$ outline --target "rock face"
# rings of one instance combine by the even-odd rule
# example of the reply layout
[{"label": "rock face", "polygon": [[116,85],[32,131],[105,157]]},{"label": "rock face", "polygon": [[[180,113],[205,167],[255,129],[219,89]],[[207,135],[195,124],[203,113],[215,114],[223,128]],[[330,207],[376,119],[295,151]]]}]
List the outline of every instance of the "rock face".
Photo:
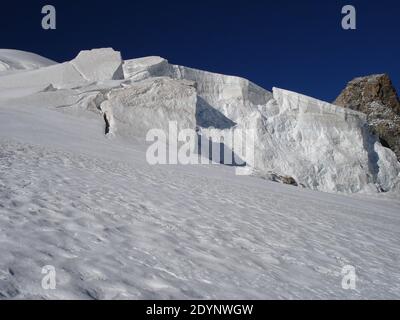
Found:
[{"label": "rock face", "polygon": [[357,78],[353,79],[342,92],[334,102],[334,104],[362,112],[367,115],[367,120],[372,132],[378,136],[383,146],[387,147],[393,150],[400,162],[400,102],[395,89],[388,75],[383,74]]}]

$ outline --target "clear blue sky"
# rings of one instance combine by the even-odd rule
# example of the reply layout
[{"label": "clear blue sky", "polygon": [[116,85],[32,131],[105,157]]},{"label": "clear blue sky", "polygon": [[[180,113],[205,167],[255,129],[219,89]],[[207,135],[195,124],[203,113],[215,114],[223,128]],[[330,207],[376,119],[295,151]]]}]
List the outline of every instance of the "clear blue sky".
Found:
[{"label": "clear blue sky", "polygon": [[[397,88],[400,89],[400,1],[381,0],[377,1],[367,0],[340,1],[330,0],[292,0],[200,1],[112,0],[56,1],[14,0],[3,3],[0,12],[0,47],[31,51],[58,61],[70,60],[82,49],[110,46],[122,52],[124,59],[150,55],[161,55],[173,63],[221,73],[242,76],[268,89],[274,86],[296,91],[325,100],[331,101],[338,95],[348,81],[357,76],[386,72],[390,75]],[[346,31],[341,28],[341,7],[347,4],[353,4],[357,10],[357,31]],[[53,4],[57,11],[57,30],[47,31],[41,28],[41,7],[46,4]]]}]

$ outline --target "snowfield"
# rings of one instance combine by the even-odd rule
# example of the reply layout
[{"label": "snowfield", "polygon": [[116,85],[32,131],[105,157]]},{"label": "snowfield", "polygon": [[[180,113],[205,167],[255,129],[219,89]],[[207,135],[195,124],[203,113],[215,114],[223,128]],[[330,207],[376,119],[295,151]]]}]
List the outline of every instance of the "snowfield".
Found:
[{"label": "snowfield", "polygon": [[[361,115],[343,114],[343,110],[308,100],[319,105],[318,114],[333,110],[332,121],[321,120],[313,113],[309,122],[306,114],[292,110],[296,98],[302,109],[301,96],[292,95],[282,104],[284,90],[270,93],[242,79],[193,71],[170,65],[162,58],[152,57],[126,61],[122,70],[119,55],[107,50],[95,54],[85,53],[78,59],[90,59],[80,69],[72,62],[42,67],[36,70],[0,75],[0,298],[9,299],[381,299],[400,299],[400,198],[397,190],[399,162],[392,162],[393,154],[360,129]],[[303,165],[289,166],[290,159],[280,168],[293,168],[297,179],[309,174],[328,191],[364,191],[360,193],[328,193],[297,187],[277,183],[253,176],[236,176],[234,167],[219,165],[148,165],[145,154],[148,146],[143,139],[143,131],[155,124],[163,126],[162,118],[176,120],[184,127],[203,124],[205,135],[210,121],[219,127],[258,125],[261,141],[266,144],[294,131],[310,130],[308,124],[315,123],[314,129],[325,133],[309,143],[321,143],[332,156],[324,172],[299,169],[315,166],[304,160]],[[363,141],[364,136],[375,149],[378,166],[374,178],[368,170],[369,157],[364,145],[353,147],[356,159],[343,147],[350,142]],[[347,265],[354,266],[357,275],[355,290],[343,290],[341,269]],[[42,268],[47,265],[55,266],[56,274],[56,290],[42,289]],[[270,159],[278,164],[278,157],[294,144],[288,139]],[[279,116],[272,124],[281,133],[268,136],[268,126],[256,119],[272,120]],[[326,172],[355,176],[351,179],[326,180]],[[114,120],[113,134],[105,135],[104,117]],[[305,159],[309,150],[304,141],[314,139],[311,134],[301,141],[301,157]],[[340,147],[340,163],[328,143],[333,138]],[[372,186],[378,182],[391,190],[379,194]],[[335,167],[336,162],[344,166],[361,165],[344,171]],[[329,123],[333,125],[337,134],[326,133]],[[323,165],[323,157],[309,159]],[[92,71],[101,62],[101,70]]]},{"label": "snowfield", "polygon": [[23,51],[6,49],[0,49],[0,75],[4,75],[17,72],[18,71],[23,71],[36,69],[56,64],[56,62],[32,53]]}]

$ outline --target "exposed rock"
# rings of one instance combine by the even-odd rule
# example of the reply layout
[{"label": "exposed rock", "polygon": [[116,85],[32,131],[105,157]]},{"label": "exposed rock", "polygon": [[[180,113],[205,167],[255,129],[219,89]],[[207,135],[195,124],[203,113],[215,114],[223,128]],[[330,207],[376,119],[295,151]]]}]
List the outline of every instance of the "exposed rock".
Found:
[{"label": "exposed rock", "polygon": [[56,64],[56,62],[46,58],[40,56],[33,53],[17,50],[4,49],[0,49],[0,76],[5,75],[31,70],[37,69],[45,67]]},{"label": "exposed rock", "polygon": [[294,186],[298,186],[298,185],[296,181],[293,177],[287,176],[283,176],[282,178],[282,182],[285,184],[294,185]]},{"label": "exposed rock", "polygon": [[262,178],[267,179],[272,181],[281,183],[295,186],[299,186],[295,179],[293,177],[289,176],[284,176],[271,172],[267,172],[269,173],[259,174],[259,173],[255,175],[258,175]]},{"label": "exposed rock", "polygon": [[356,78],[350,81],[346,87],[335,101],[334,104],[362,112],[367,115],[367,120],[372,132],[377,134],[383,146],[387,147],[393,150],[400,162],[400,102],[395,89],[388,75],[384,74]]}]

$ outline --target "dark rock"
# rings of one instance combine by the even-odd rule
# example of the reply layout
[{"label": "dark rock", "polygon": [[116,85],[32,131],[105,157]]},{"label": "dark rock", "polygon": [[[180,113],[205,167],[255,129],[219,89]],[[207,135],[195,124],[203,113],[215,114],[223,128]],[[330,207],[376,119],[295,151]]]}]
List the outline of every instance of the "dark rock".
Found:
[{"label": "dark rock", "polygon": [[293,177],[287,176],[282,176],[281,179],[282,183],[291,185],[298,186],[297,182],[296,181]]},{"label": "dark rock", "polygon": [[347,86],[333,103],[339,106],[346,107],[366,114],[368,123],[372,132],[378,136],[382,145],[393,150],[400,162],[400,102],[396,91],[388,75],[384,74],[356,78],[349,82]]},{"label": "dark rock", "polygon": [[285,175],[281,175],[273,172],[269,172],[267,173],[257,173],[254,175],[258,176],[262,177],[261,178],[275,182],[296,186],[300,186],[299,185],[295,179],[293,177]]}]

